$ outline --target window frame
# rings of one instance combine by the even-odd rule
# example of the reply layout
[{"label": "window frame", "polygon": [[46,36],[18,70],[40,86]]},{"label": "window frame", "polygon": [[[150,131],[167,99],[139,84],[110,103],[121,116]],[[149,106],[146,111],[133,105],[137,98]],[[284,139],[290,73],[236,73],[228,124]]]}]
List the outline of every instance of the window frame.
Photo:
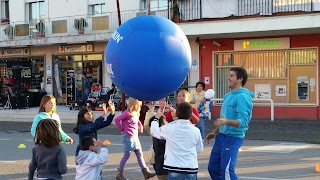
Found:
[{"label": "window frame", "polygon": [[1,0],[1,19],[6,18],[10,19],[10,14],[9,1],[7,0]]},{"label": "window frame", "polygon": [[[39,1],[29,2],[25,3],[25,10],[26,8],[25,15],[26,18],[25,18],[27,22],[41,20],[41,19],[45,19],[46,13],[45,1],[41,0]],[[33,17],[33,10],[32,5],[35,5],[36,10],[35,11],[35,17]],[[43,8],[42,10],[40,9]]]},{"label": "window frame", "polygon": [[[106,4],[104,3],[100,3],[98,4],[90,4],[89,7],[90,15],[95,16],[101,15],[106,13]],[[99,7],[99,12],[97,13],[95,13],[95,7]]]}]

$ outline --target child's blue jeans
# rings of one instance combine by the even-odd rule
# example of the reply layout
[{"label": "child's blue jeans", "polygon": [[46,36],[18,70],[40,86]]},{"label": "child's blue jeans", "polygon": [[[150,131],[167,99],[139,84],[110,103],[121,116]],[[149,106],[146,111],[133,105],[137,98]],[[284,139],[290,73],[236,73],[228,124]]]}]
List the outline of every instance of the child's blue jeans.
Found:
[{"label": "child's blue jeans", "polygon": [[208,117],[200,117],[200,121],[196,126],[199,128],[201,135],[203,141],[205,138],[205,127],[204,123],[206,119],[207,121]]},{"label": "child's blue jeans", "polygon": [[172,172],[168,172],[168,180],[197,180],[197,174],[190,174],[180,173]]}]

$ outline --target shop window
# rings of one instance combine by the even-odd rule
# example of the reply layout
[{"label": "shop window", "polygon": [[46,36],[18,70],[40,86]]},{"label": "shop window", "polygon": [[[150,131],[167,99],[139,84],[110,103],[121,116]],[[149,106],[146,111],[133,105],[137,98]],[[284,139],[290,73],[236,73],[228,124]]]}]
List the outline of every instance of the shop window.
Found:
[{"label": "shop window", "polygon": [[[217,98],[223,98],[224,95],[229,92],[227,79],[229,75],[231,67],[243,67],[248,71],[249,80],[245,86],[251,91],[255,92],[255,98],[272,98],[274,102],[279,104],[284,103],[284,104],[293,103],[307,103],[311,104],[316,103],[316,87],[314,83],[311,88],[309,101],[299,101],[297,97],[298,90],[296,86],[298,77],[306,77],[312,82],[317,82],[316,68],[317,60],[317,49],[293,49],[291,50],[265,51],[233,52],[214,53],[215,75],[216,79],[215,83]],[[257,92],[257,89],[263,89],[264,92]]]},{"label": "shop window", "polygon": [[83,59],[84,61],[87,60],[102,60],[102,54],[89,54],[87,55],[83,55]]},{"label": "shop window", "polygon": [[89,8],[91,12],[92,15],[96,15],[103,14],[106,12],[106,8],[105,3],[101,3],[103,4],[98,4],[90,5]]},{"label": "shop window", "polygon": [[[25,57],[21,58],[0,58],[0,99],[1,103],[6,104],[7,98],[11,97],[11,102],[12,108],[22,108],[39,106],[42,95],[45,94],[43,77],[44,77],[44,57]],[[16,100],[19,99],[19,101]]]}]

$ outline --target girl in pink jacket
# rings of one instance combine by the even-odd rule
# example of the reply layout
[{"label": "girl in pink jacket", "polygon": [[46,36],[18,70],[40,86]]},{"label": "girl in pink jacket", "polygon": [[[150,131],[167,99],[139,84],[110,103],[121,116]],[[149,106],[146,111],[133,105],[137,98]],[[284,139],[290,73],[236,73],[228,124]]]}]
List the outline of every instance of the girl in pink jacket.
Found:
[{"label": "girl in pink jacket", "polygon": [[142,102],[138,100],[133,98],[129,98],[128,103],[128,109],[114,119],[116,126],[121,132],[123,145],[124,155],[120,162],[118,169],[118,173],[116,179],[119,180],[125,180],[123,173],[124,167],[126,163],[130,156],[130,154],[133,150],[135,152],[138,162],[143,174],[145,179],[148,179],[156,175],[150,172],[144,161],[140,142],[138,137],[138,133],[143,131],[143,126],[139,120],[140,113]]}]

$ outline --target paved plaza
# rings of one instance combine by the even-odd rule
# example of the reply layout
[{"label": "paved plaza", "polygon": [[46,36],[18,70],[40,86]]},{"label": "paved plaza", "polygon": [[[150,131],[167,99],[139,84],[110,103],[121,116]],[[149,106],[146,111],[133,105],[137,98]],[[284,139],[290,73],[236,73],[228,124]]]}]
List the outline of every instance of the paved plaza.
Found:
[{"label": "paved plaza", "polygon": [[[283,180],[285,179],[320,180],[320,173],[315,173],[315,164],[320,162],[320,125],[319,121],[300,120],[276,120],[272,122],[269,119],[261,120],[252,119],[250,123],[245,142],[241,149],[236,170],[240,179],[247,180]],[[30,133],[30,129],[33,119],[39,108],[29,108],[31,109],[13,110],[1,110],[0,117],[1,121],[0,132],[0,141],[2,148],[0,155],[0,179],[26,179],[28,170],[28,166],[31,156],[31,150],[34,145]],[[112,144],[108,147],[109,151],[109,160],[103,167],[103,174],[105,179],[115,179],[116,175],[116,171],[119,162],[122,157],[122,146],[120,133],[113,124],[98,132],[100,140],[109,139]],[[68,164],[69,170],[63,179],[74,179],[75,175],[75,171],[74,154],[78,140],[78,136],[71,131],[75,124],[78,111],[74,110],[70,111],[67,107],[59,106],[57,111],[62,121],[62,127],[67,134],[74,138],[75,143],[71,145],[64,144],[68,157]],[[210,179],[209,175],[207,171],[207,166],[213,142],[206,144],[203,152],[199,154],[199,171],[198,176],[201,180]],[[126,166],[125,173],[126,177],[131,180],[135,180],[143,179],[142,175],[133,153]],[[150,139],[146,133],[140,135],[143,151],[145,158],[151,144]],[[207,133],[212,131],[213,119],[205,122]],[[23,149],[18,149],[19,144],[23,144],[27,147]],[[94,112],[96,117],[102,112]],[[153,172],[153,168],[149,165],[150,168]],[[5,115],[8,118],[4,119]]]},{"label": "paved plaza", "polygon": [[[237,170],[240,179],[247,180],[280,180],[291,179],[316,180],[320,179],[320,174],[315,173],[315,163],[320,162],[320,144],[296,142],[257,140],[247,140],[241,148],[238,161]],[[0,179],[26,179],[28,170],[28,164],[30,160],[33,143],[30,133],[26,132],[0,132],[0,141],[2,148],[0,155]],[[103,174],[105,179],[115,179],[116,175],[116,171],[119,162],[122,156],[122,151],[121,136],[117,135],[105,135],[98,135],[101,140],[109,139],[112,145],[108,146],[109,152],[109,161],[103,167]],[[210,179],[207,169],[208,161],[213,141],[211,144],[206,144],[203,152],[199,154],[198,158],[199,162],[199,171],[198,175],[199,179],[204,180]],[[68,164],[69,170],[64,179],[74,179],[75,175],[75,170],[74,155],[78,139],[74,134],[70,134],[76,141],[73,145],[63,144],[68,157]],[[143,179],[142,174],[137,163],[135,156],[132,154],[125,168],[125,176],[131,180],[138,180]],[[151,144],[149,136],[141,136],[142,147],[145,158]],[[18,144],[23,144],[27,147],[23,149],[18,149]],[[150,169],[153,171],[153,167],[149,165]],[[102,131],[108,131],[108,126],[107,128]]]}]

